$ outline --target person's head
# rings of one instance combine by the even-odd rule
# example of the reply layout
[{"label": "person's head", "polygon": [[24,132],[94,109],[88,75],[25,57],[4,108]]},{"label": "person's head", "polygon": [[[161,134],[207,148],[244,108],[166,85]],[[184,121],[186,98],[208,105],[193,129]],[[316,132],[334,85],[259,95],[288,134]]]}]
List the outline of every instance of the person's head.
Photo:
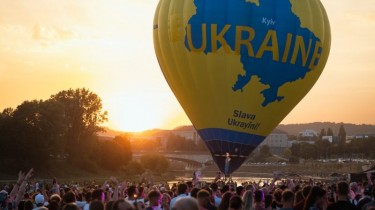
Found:
[{"label": "person's head", "polygon": [[187,181],[186,183],[188,187],[188,192],[191,192],[189,191],[193,188],[193,184],[192,181]]},{"label": "person's head", "polygon": [[201,189],[195,187],[191,190],[190,195],[191,197],[196,198],[197,198],[197,195],[200,190]]},{"label": "person's head", "polygon": [[231,198],[233,194],[231,192],[227,192],[223,194],[222,199],[218,207],[218,210],[228,210],[229,206],[229,204],[230,198]]},{"label": "person's head", "polygon": [[197,195],[197,200],[200,207],[206,207],[210,202],[210,193],[206,190],[203,189],[199,191]]},{"label": "person's head", "polygon": [[304,199],[302,190],[300,190],[296,192],[295,195],[295,204],[298,204],[299,203]]},{"label": "person's head", "polygon": [[64,194],[63,198],[63,202],[66,204],[72,203],[76,202],[76,198],[75,194],[71,191],[68,191],[68,192]]},{"label": "person's head", "polygon": [[221,194],[223,194],[229,191],[229,185],[224,185],[221,190]]},{"label": "person's head", "polygon": [[213,193],[216,194],[216,193],[218,189],[218,187],[217,182],[216,184],[215,182],[211,184],[210,187]]},{"label": "person's head", "polygon": [[62,198],[57,194],[53,194],[52,196],[51,194],[50,201],[55,201],[59,203],[61,202]]},{"label": "person's head", "polygon": [[163,206],[168,205],[170,204],[171,198],[169,194],[168,193],[164,193],[162,196],[162,204]]},{"label": "person's head", "polygon": [[349,187],[348,183],[344,182],[340,182],[338,183],[337,184],[337,194],[340,196],[348,196],[349,192]]},{"label": "person's head", "polygon": [[242,196],[245,191],[245,188],[242,186],[238,186],[236,189],[236,193],[238,196]]},{"label": "person's head", "polygon": [[35,205],[38,207],[40,207],[44,205],[44,196],[41,194],[37,194],[34,199],[35,201]]},{"label": "person's head", "polygon": [[281,202],[283,206],[283,208],[292,208],[294,205],[295,195],[292,191],[288,190],[286,190],[282,192],[282,197]]},{"label": "person's head", "polygon": [[47,210],[60,210],[60,202],[59,202],[55,200],[50,200],[50,201],[47,208],[49,209]]},{"label": "person's head", "polygon": [[8,203],[7,201],[9,198],[8,192],[5,190],[1,190],[0,188],[0,209],[4,209],[2,208],[6,209],[7,207],[7,203]]},{"label": "person's head", "polygon": [[25,200],[21,200],[18,204],[18,209],[20,210],[24,210],[25,202]]},{"label": "person's head", "polygon": [[115,202],[112,207],[112,210],[132,210],[134,209],[130,203],[122,199],[116,201]]},{"label": "person's head", "polygon": [[138,195],[141,196],[144,194],[145,188],[142,186],[141,186],[137,188],[138,190]]},{"label": "person's head", "polygon": [[79,209],[75,203],[68,203],[64,205],[62,209],[63,210],[79,210]]},{"label": "person's head", "polygon": [[114,201],[110,201],[106,203],[105,206],[105,210],[112,210],[113,204],[116,202]]},{"label": "person's head", "polygon": [[243,203],[241,197],[237,195],[235,195],[230,198],[229,206],[231,210],[241,210],[243,205]]},{"label": "person's head", "polygon": [[311,188],[310,192],[307,197],[305,201],[304,208],[304,210],[308,210],[310,207],[315,206],[321,206],[324,202],[326,198],[326,191],[320,187],[319,186],[315,186]]},{"label": "person's head", "polygon": [[130,198],[132,198],[136,196],[137,196],[138,192],[137,187],[134,185],[130,186],[129,187],[127,190],[127,193]]},{"label": "person's head", "polygon": [[104,210],[104,206],[103,202],[96,200],[94,201],[92,201],[89,206],[89,210]]},{"label": "person's head", "polygon": [[281,203],[282,198],[282,194],[283,190],[282,190],[279,188],[274,191],[273,196],[275,200],[277,203]]},{"label": "person's head", "polygon": [[179,183],[177,187],[177,195],[186,194],[188,193],[188,185],[185,183]]},{"label": "person's head", "polygon": [[24,204],[24,210],[30,210],[34,209],[33,202],[30,200],[26,200]]},{"label": "person's head", "polygon": [[199,210],[199,206],[197,200],[193,198],[188,197],[184,197],[177,200],[172,209],[173,210]]},{"label": "person's head", "polygon": [[254,186],[252,184],[248,184],[250,185],[247,185],[245,189],[246,189],[246,191],[252,190],[250,191],[254,192],[255,191]]},{"label": "person's head", "polygon": [[264,196],[264,200],[265,208],[266,208],[270,207],[273,203],[271,202],[273,202],[273,198],[271,194],[267,194]]},{"label": "person's head", "polygon": [[310,186],[305,186],[302,190],[303,197],[306,198],[308,197],[306,196],[308,196],[310,192],[312,187]]},{"label": "person's head", "polygon": [[104,202],[105,196],[103,189],[96,189],[92,192],[91,197],[91,201],[100,201]]},{"label": "person's head", "polygon": [[84,197],[86,202],[89,203],[91,202],[92,198],[92,192],[89,192],[85,193]]},{"label": "person's head", "polygon": [[160,200],[161,196],[159,192],[155,190],[153,190],[149,192],[147,198],[148,196],[148,198],[150,202],[150,206],[158,206],[161,202],[160,203],[161,199]]},{"label": "person's head", "polygon": [[76,200],[82,202],[83,200],[83,194],[82,193],[78,193],[77,195],[76,193]]},{"label": "person's head", "polygon": [[355,193],[357,193],[359,188],[358,189],[358,184],[355,182],[351,182],[348,186],[350,189],[351,190]]},{"label": "person's head", "polygon": [[254,202],[257,203],[261,203],[264,199],[264,195],[263,191],[259,190],[256,190],[254,193]]},{"label": "person's head", "polygon": [[244,209],[251,209],[253,205],[253,192],[251,190],[247,190],[244,194],[242,198],[244,206]]}]

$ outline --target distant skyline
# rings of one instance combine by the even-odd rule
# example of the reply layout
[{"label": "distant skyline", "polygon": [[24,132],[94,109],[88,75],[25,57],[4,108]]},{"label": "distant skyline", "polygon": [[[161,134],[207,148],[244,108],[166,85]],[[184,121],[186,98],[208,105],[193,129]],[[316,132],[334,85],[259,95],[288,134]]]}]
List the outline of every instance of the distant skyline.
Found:
[{"label": "distant skyline", "polygon": [[[137,131],[155,128],[171,129],[178,126],[191,124],[169,88],[162,74],[153,49],[152,26],[157,0],[141,0],[133,1],[113,0],[109,2],[103,0],[91,1],[87,0],[77,1],[73,0],[59,1],[41,0],[27,1],[1,0],[0,8],[0,111],[9,106],[14,108],[25,100],[46,99],[51,95],[65,89],[85,87],[98,94],[103,100],[103,108],[109,112],[109,122],[104,125],[116,130]],[[347,0],[322,0],[330,19],[332,34],[332,43],[330,56],[326,67],[317,83],[306,96],[284,120],[282,124],[315,122],[322,121],[352,123],[359,124],[375,124],[375,5],[373,0],[363,0],[359,3]]]}]

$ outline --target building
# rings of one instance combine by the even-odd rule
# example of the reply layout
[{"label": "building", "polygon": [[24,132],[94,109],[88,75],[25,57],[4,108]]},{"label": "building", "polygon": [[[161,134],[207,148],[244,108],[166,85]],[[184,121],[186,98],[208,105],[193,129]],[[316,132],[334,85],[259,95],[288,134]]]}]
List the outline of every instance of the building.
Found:
[{"label": "building", "polygon": [[370,138],[375,137],[375,133],[362,133],[364,134],[359,134],[355,135],[355,139],[366,139]]},{"label": "building", "polygon": [[331,143],[333,143],[334,139],[334,137],[332,136],[322,136],[322,140],[325,140]]},{"label": "building", "polygon": [[313,145],[314,143],[315,145],[315,141],[303,141],[291,140],[293,141],[289,141],[290,145],[292,146],[294,144],[300,144],[304,143]]},{"label": "building", "polygon": [[292,144],[291,143],[288,139],[288,134],[285,132],[281,130],[277,129],[274,129],[267,137],[258,147],[258,151],[263,145],[267,145],[269,147],[272,154],[281,155],[282,155],[285,150],[285,149],[290,148]]},{"label": "building", "polygon": [[180,126],[182,127],[175,128],[175,129],[171,131],[171,134],[182,137],[186,139],[191,140],[196,144],[198,144],[198,141],[201,141],[201,139],[198,133],[193,126]]},{"label": "building", "polygon": [[301,131],[299,134],[300,137],[314,137],[318,136],[318,133],[317,132],[313,130],[308,129],[304,131]]}]

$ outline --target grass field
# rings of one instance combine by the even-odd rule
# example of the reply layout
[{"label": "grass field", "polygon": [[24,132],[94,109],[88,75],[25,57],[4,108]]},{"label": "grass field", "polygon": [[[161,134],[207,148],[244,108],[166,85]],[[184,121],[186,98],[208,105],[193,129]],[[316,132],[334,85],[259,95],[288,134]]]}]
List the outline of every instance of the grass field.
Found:
[{"label": "grass field", "polygon": [[[348,173],[361,172],[363,164],[361,163],[323,163],[315,161],[308,161],[298,164],[288,164],[284,165],[278,164],[248,164],[241,167],[232,175],[237,176],[253,176],[255,173],[258,176],[263,176],[266,178],[272,177],[274,172],[287,173],[294,173],[303,176],[328,177],[333,173],[346,174]],[[63,183],[90,181],[94,180],[99,183],[103,182],[113,176],[117,177],[121,180],[136,182],[140,181],[142,177],[142,174],[129,176],[122,170],[114,171],[105,170],[96,166],[89,172],[78,167],[76,167],[64,162],[54,162],[49,164],[47,168],[36,169],[34,175],[34,180],[51,180],[55,177]],[[174,179],[179,176],[186,176],[190,178],[193,171],[200,168],[191,168],[188,170],[185,169],[185,164],[181,162],[179,163],[174,162],[170,164],[168,173],[158,174],[152,176],[155,182],[175,180]],[[4,183],[15,182],[17,176],[17,172],[13,172],[13,174],[5,173],[7,170],[0,170],[0,183]],[[211,165],[201,169],[205,176],[214,177],[219,170],[216,165]],[[146,175],[146,179],[150,179],[150,175]]]}]

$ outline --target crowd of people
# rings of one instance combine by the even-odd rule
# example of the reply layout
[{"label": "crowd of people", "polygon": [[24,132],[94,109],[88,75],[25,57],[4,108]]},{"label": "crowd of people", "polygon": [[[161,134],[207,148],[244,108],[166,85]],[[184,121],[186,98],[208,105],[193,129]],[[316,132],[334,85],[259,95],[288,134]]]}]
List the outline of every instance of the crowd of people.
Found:
[{"label": "crowd of people", "polygon": [[166,184],[156,184],[143,181],[141,183],[119,182],[116,178],[112,177],[101,186],[94,183],[76,184],[59,184],[55,178],[49,183],[39,183],[31,186],[30,180],[33,175],[33,168],[27,173],[20,172],[16,183],[4,186],[0,194],[1,209],[8,210],[162,210],[271,210],[275,209],[282,210],[375,210],[375,190],[370,173],[363,182],[354,182],[350,183],[341,180],[335,183],[323,182],[318,182],[311,180],[275,180],[268,182],[247,182],[239,184],[232,182],[225,182],[217,179],[211,183],[205,182],[194,182],[190,181],[177,183],[172,185]]}]

